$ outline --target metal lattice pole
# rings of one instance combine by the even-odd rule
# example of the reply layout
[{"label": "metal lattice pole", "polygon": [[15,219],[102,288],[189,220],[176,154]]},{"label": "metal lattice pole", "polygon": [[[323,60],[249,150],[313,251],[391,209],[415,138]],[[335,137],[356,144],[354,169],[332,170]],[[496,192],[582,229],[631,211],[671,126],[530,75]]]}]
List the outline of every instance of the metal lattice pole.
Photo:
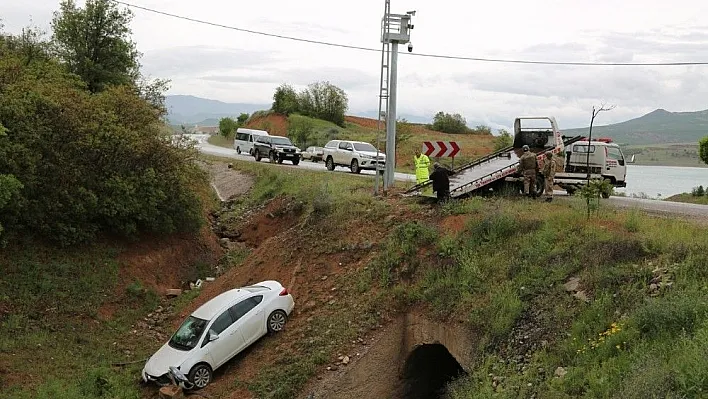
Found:
[{"label": "metal lattice pole", "polygon": [[379,150],[381,143],[382,123],[383,113],[388,111],[389,70],[390,60],[390,46],[388,40],[385,40],[390,30],[389,22],[390,8],[390,0],[385,0],[385,5],[384,16],[382,20],[381,35],[382,44],[381,67],[379,101],[377,128],[377,149],[375,175],[375,183],[374,194],[378,196],[380,187],[379,180],[380,175],[379,160],[380,155]]}]

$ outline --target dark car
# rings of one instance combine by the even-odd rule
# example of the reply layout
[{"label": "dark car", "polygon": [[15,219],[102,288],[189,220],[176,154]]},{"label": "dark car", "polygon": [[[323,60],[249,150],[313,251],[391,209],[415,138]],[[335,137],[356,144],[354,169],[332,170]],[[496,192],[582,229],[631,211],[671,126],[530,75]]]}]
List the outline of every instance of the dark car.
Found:
[{"label": "dark car", "polygon": [[268,158],[271,163],[281,163],[285,160],[291,161],[293,165],[298,165],[301,158],[301,152],[299,148],[293,145],[291,141],[286,137],[274,136],[259,136],[254,143],[253,154],[257,162],[264,158]]}]

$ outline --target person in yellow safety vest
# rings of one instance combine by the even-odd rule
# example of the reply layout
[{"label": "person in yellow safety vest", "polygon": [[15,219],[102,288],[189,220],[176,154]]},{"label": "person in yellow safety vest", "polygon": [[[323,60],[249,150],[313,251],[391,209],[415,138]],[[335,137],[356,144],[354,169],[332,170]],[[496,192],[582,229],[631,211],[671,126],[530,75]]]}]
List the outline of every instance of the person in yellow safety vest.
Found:
[{"label": "person in yellow safety vest", "polygon": [[[415,167],[416,183],[420,184],[428,180],[430,174],[429,170],[430,164],[430,159],[425,155],[421,153],[420,149],[416,148],[414,158]],[[423,189],[422,193],[425,195],[432,195],[431,185],[429,185]]]}]

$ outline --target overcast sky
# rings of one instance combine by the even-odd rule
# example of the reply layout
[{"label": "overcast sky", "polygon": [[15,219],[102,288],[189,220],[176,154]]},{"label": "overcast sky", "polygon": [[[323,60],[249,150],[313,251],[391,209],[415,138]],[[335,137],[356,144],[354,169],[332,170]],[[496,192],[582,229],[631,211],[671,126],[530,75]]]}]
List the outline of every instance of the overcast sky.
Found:
[{"label": "overcast sky", "polygon": [[[708,61],[708,23],[700,19],[708,14],[708,2],[693,0],[660,1],[656,0],[498,0],[481,2],[465,0],[391,0],[394,14],[417,9],[412,34],[414,52],[463,56],[562,61],[667,62],[680,61]],[[470,122],[483,122],[495,127],[509,126],[517,115],[555,115],[562,129],[588,125],[592,105],[604,102],[617,105],[613,111],[601,114],[596,123],[605,124],[626,120],[660,108],[678,112],[708,109],[708,66],[636,67],[600,67],[513,65],[416,57],[400,55],[398,112],[433,118],[435,111],[460,112]],[[136,9],[132,26],[134,39],[143,55],[144,73],[173,80],[169,94],[188,94],[230,102],[270,103],[274,88],[285,81],[299,88],[313,81],[328,80],[348,91],[351,113],[377,110],[380,66],[380,54],[282,40],[193,23]],[[347,3],[331,0],[269,0],[247,1],[219,0],[126,0],[134,4],[230,26],[358,46],[380,48],[380,22],[384,0],[360,0]],[[0,15],[7,31],[16,32],[30,23],[47,29],[60,0],[0,0]]]}]

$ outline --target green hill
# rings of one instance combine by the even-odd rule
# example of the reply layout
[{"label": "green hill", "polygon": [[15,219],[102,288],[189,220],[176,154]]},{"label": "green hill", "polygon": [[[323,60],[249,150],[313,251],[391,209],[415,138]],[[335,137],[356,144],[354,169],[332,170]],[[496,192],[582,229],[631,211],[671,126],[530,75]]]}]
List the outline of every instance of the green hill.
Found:
[{"label": "green hill", "polygon": [[[598,137],[604,136],[611,137],[618,143],[629,145],[665,144],[672,143],[695,143],[701,138],[708,135],[708,110],[692,112],[670,112],[663,109],[658,109],[646,115],[620,123],[603,126],[594,126],[593,131],[593,136]],[[588,127],[583,128],[563,130],[566,135],[587,135]]]}]

